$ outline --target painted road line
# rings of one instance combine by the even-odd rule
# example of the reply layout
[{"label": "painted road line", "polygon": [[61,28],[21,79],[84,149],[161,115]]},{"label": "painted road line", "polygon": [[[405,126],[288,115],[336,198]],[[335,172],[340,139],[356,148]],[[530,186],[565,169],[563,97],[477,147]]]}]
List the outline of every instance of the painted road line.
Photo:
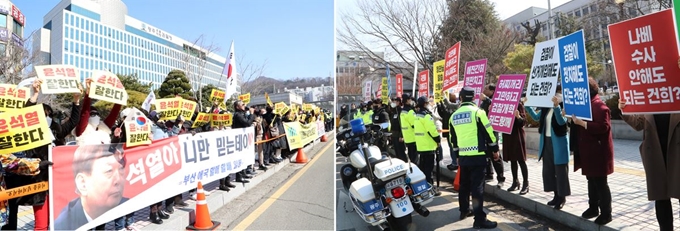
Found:
[{"label": "painted road line", "polygon": [[[459,203],[458,202],[454,197],[452,192],[446,191],[439,191],[442,192],[441,198],[442,197],[455,205],[459,207]],[[518,230],[514,228],[505,223],[498,222],[498,224],[497,228],[503,231],[516,231]],[[491,220],[498,221],[502,220],[490,214],[487,214],[487,218]],[[505,220],[507,219],[502,219]]]},{"label": "painted road line", "polygon": [[[644,177],[646,176],[645,172],[641,170],[628,168],[618,167],[615,166],[614,168],[614,172],[631,175]],[[527,157],[531,158],[538,159],[538,156],[539,155],[531,153],[533,154],[527,154]],[[573,164],[573,160],[574,159],[570,160],[570,164],[574,165]]]},{"label": "painted road line", "polygon": [[263,203],[257,208],[249,215],[233,228],[233,230],[245,230],[255,221],[280,197],[312,166],[315,164],[318,159],[320,159],[321,155],[325,154],[325,151],[332,146],[334,146],[334,142],[328,144],[306,165],[289,180],[280,188],[274,193]]}]

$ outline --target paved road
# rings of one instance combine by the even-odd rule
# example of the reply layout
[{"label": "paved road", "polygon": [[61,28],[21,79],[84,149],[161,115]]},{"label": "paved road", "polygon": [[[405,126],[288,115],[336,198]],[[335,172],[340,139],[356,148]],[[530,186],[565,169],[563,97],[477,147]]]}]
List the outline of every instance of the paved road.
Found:
[{"label": "paved road", "polygon": [[220,229],[249,230],[334,230],[333,209],[333,197],[334,193],[332,183],[333,173],[329,168],[333,163],[334,142],[329,142],[314,148],[311,152],[317,154],[307,154],[311,161],[304,165],[292,165],[283,169],[248,192],[212,214],[212,219],[222,222]]},{"label": "paved road", "polygon": [[[471,229],[474,220],[470,218],[465,220],[459,221],[458,200],[457,194],[445,188],[451,184],[446,182],[441,182],[442,191],[442,195],[434,199],[427,207],[431,213],[428,217],[423,217],[414,213],[413,218],[413,226],[409,229],[414,230],[460,230]],[[338,154],[336,157],[336,212],[337,230],[346,231],[353,230],[351,231],[380,230],[375,227],[371,227],[360,218],[352,209],[350,201],[346,191],[342,188],[342,183],[339,177],[339,168],[346,163],[345,158]],[[499,217],[493,213],[489,213],[489,219],[499,222],[499,227],[495,230],[525,230],[521,226],[501,217]]]}]

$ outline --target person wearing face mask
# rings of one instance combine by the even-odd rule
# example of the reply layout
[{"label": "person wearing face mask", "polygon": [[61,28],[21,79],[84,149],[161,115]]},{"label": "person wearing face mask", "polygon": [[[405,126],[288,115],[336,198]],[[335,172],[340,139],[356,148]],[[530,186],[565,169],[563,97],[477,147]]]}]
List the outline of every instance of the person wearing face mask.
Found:
[{"label": "person wearing face mask", "polygon": [[395,151],[395,155],[400,159],[406,162],[408,161],[405,149],[406,149],[404,141],[401,127],[400,114],[402,109],[401,102],[401,98],[397,97],[392,97],[390,105],[390,124],[392,129],[390,129],[392,134],[390,143],[391,143]]},{"label": "person wearing face mask", "polygon": [[[19,205],[23,205],[32,206],[35,220],[34,230],[47,230],[49,223],[49,199],[48,192],[46,191],[9,200],[8,203],[10,208],[7,220],[7,225],[3,226],[3,230],[17,230],[17,214]],[[53,120],[54,111],[48,104],[42,104],[42,105],[49,128],[53,138],[53,145],[60,146],[65,144],[65,137],[75,128],[79,121],[78,115],[80,114],[80,93],[74,93],[71,108],[71,119],[65,123],[60,124]],[[42,171],[36,175],[32,176],[19,175],[8,172],[5,179],[7,188],[10,189],[34,183],[49,181],[49,176],[48,171]],[[51,149],[50,145],[45,145],[23,152],[22,158],[37,158],[43,161],[49,161],[48,156],[49,150]],[[37,100],[40,93],[40,87],[42,80],[38,79],[32,83],[33,94],[29,100],[25,103],[25,107],[33,106],[37,104]]]},{"label": "person wearing face mask", "polygon": [[[236,100],[233,105],[235,111],[233,115],[232,129],[246,128],[252,126],[253,126],[253,122],[255,118],[252,114],[254,112],[254,108],[246,108],[245,104],[241,100]],[[246,179],[251,177],[246,174],[246,169],[235,174],[236,182],[240,182],[245,184],[251,182]],[[228,176],[223,179],[220,179],[220,185],[226,185],[226,182],[230,182],[232,176]]]},{"label": "person wearing face mask", "polygon": [[414,133],[413,126],[415,119],[415,111],[413,108],[413,101],[410,94],[403,94],[402,99],[403,107],[400,114],[400,122],[403,140],[407,149],[408,157],[411,163],[416,164],[418,159],[418,154],[416,148],[415,137]]},{"label": "person wearing face mask", "polygon": [[[80,114],[80,122],[74,131],[74,135],[76,138],[77,145],[100,144],[107,144],[111,142],[110,136],[112,132],[110,128],[113,127],[123,106],[115,103],[111,111],[104,121],[101,121],[101,116],[99,112],[96,108],[91,107],[91,100],[86,93],[83,100],[82,114]],[[92,79],[86,79],[86,92],[90,87]]]},{"label": "person wearing face mask", "polygon": [[364,107],[364,111],[362,119],[363,119],[365,125],[367,126],[372,125],[373,119],[373,113],[374,115],[373,106],[373,102],[371,101],[367,101]]},{"label": "person wearing face mask", "polygon": [[434,185],[434,181],[432,175],[435,165],[436,150],[440,147],[441,137],[435,124],[435,120],[432,114],[432,112],[427,109],[427,105],[430,103],[427,97],[422,96],[418,98],[418,104],[419,110],[416,112],[414,124],[414,132],[417,151],[420,158],[419,159],[418,166],[426,176],[426,180],[431,184]]}]

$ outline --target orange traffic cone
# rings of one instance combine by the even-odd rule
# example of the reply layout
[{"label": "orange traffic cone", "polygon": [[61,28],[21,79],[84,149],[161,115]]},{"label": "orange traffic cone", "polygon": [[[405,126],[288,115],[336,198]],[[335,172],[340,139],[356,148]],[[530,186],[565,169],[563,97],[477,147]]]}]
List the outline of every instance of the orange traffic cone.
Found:
[{"label": "orange traffic cone", "polygon": [[326,134],[323,134],[321,138],[321,142],[327,142],[327,139]]},{"label": "orange traffic cone", "polygon": [[303,151],[303,148],[299,148],[298,151],[297,156],[296,154],[296,159],[295,163],[307,163],[308,160]]},{"label": "orange traffic cone", "polygon": [[219,227],[221,223],[216,221],[212,221],[209,212],[202,183],[199,180],[197,190],[196,206],[195,215],[195,222],[185,228],[188,230],[214,230]]}]

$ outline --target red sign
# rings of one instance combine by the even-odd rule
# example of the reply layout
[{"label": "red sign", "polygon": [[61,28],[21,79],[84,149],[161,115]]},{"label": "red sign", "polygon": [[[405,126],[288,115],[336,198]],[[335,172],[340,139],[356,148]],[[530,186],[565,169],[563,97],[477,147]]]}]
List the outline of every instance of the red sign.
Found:
[{"label": "red sign", "polygon": [[618,23],[609,25],[608,28],[613,59],[620,95],[622,99],[626,100],[627,105],[623,111],[624,114],[634,114],[669,113],[680,112],[680,85],[678,61],[679,54],[677,44],[672,9],[666,10]]},{"label": "red sign", "polygon": [[401,98],[403,91],[403,75],[401,74],[397,74],[396,77],[396,96],[400,98]]},{"label": "red sign", "polygon": [[460,47],[462,43],[458,42],[446,51],[445,64],[444,82],[443,89],[445,91],[457,85],[459,80],[459,67]]},{"label": "red sign", "polygon": [[382,82],[377,89],[376,96],[376,98],[380,99],[382,95]]},{"label": "red sign", "polygon": [[429,97],[429,70],[425,70],[418,73],[418,97],[425,96],[425,97]]},{"label": "red sign", "polygon": [[19,24],[23,26],[25,22],[25,17],[21,12],[16,6],[12,5],[12,13],[11,11],[12,16]]}]

